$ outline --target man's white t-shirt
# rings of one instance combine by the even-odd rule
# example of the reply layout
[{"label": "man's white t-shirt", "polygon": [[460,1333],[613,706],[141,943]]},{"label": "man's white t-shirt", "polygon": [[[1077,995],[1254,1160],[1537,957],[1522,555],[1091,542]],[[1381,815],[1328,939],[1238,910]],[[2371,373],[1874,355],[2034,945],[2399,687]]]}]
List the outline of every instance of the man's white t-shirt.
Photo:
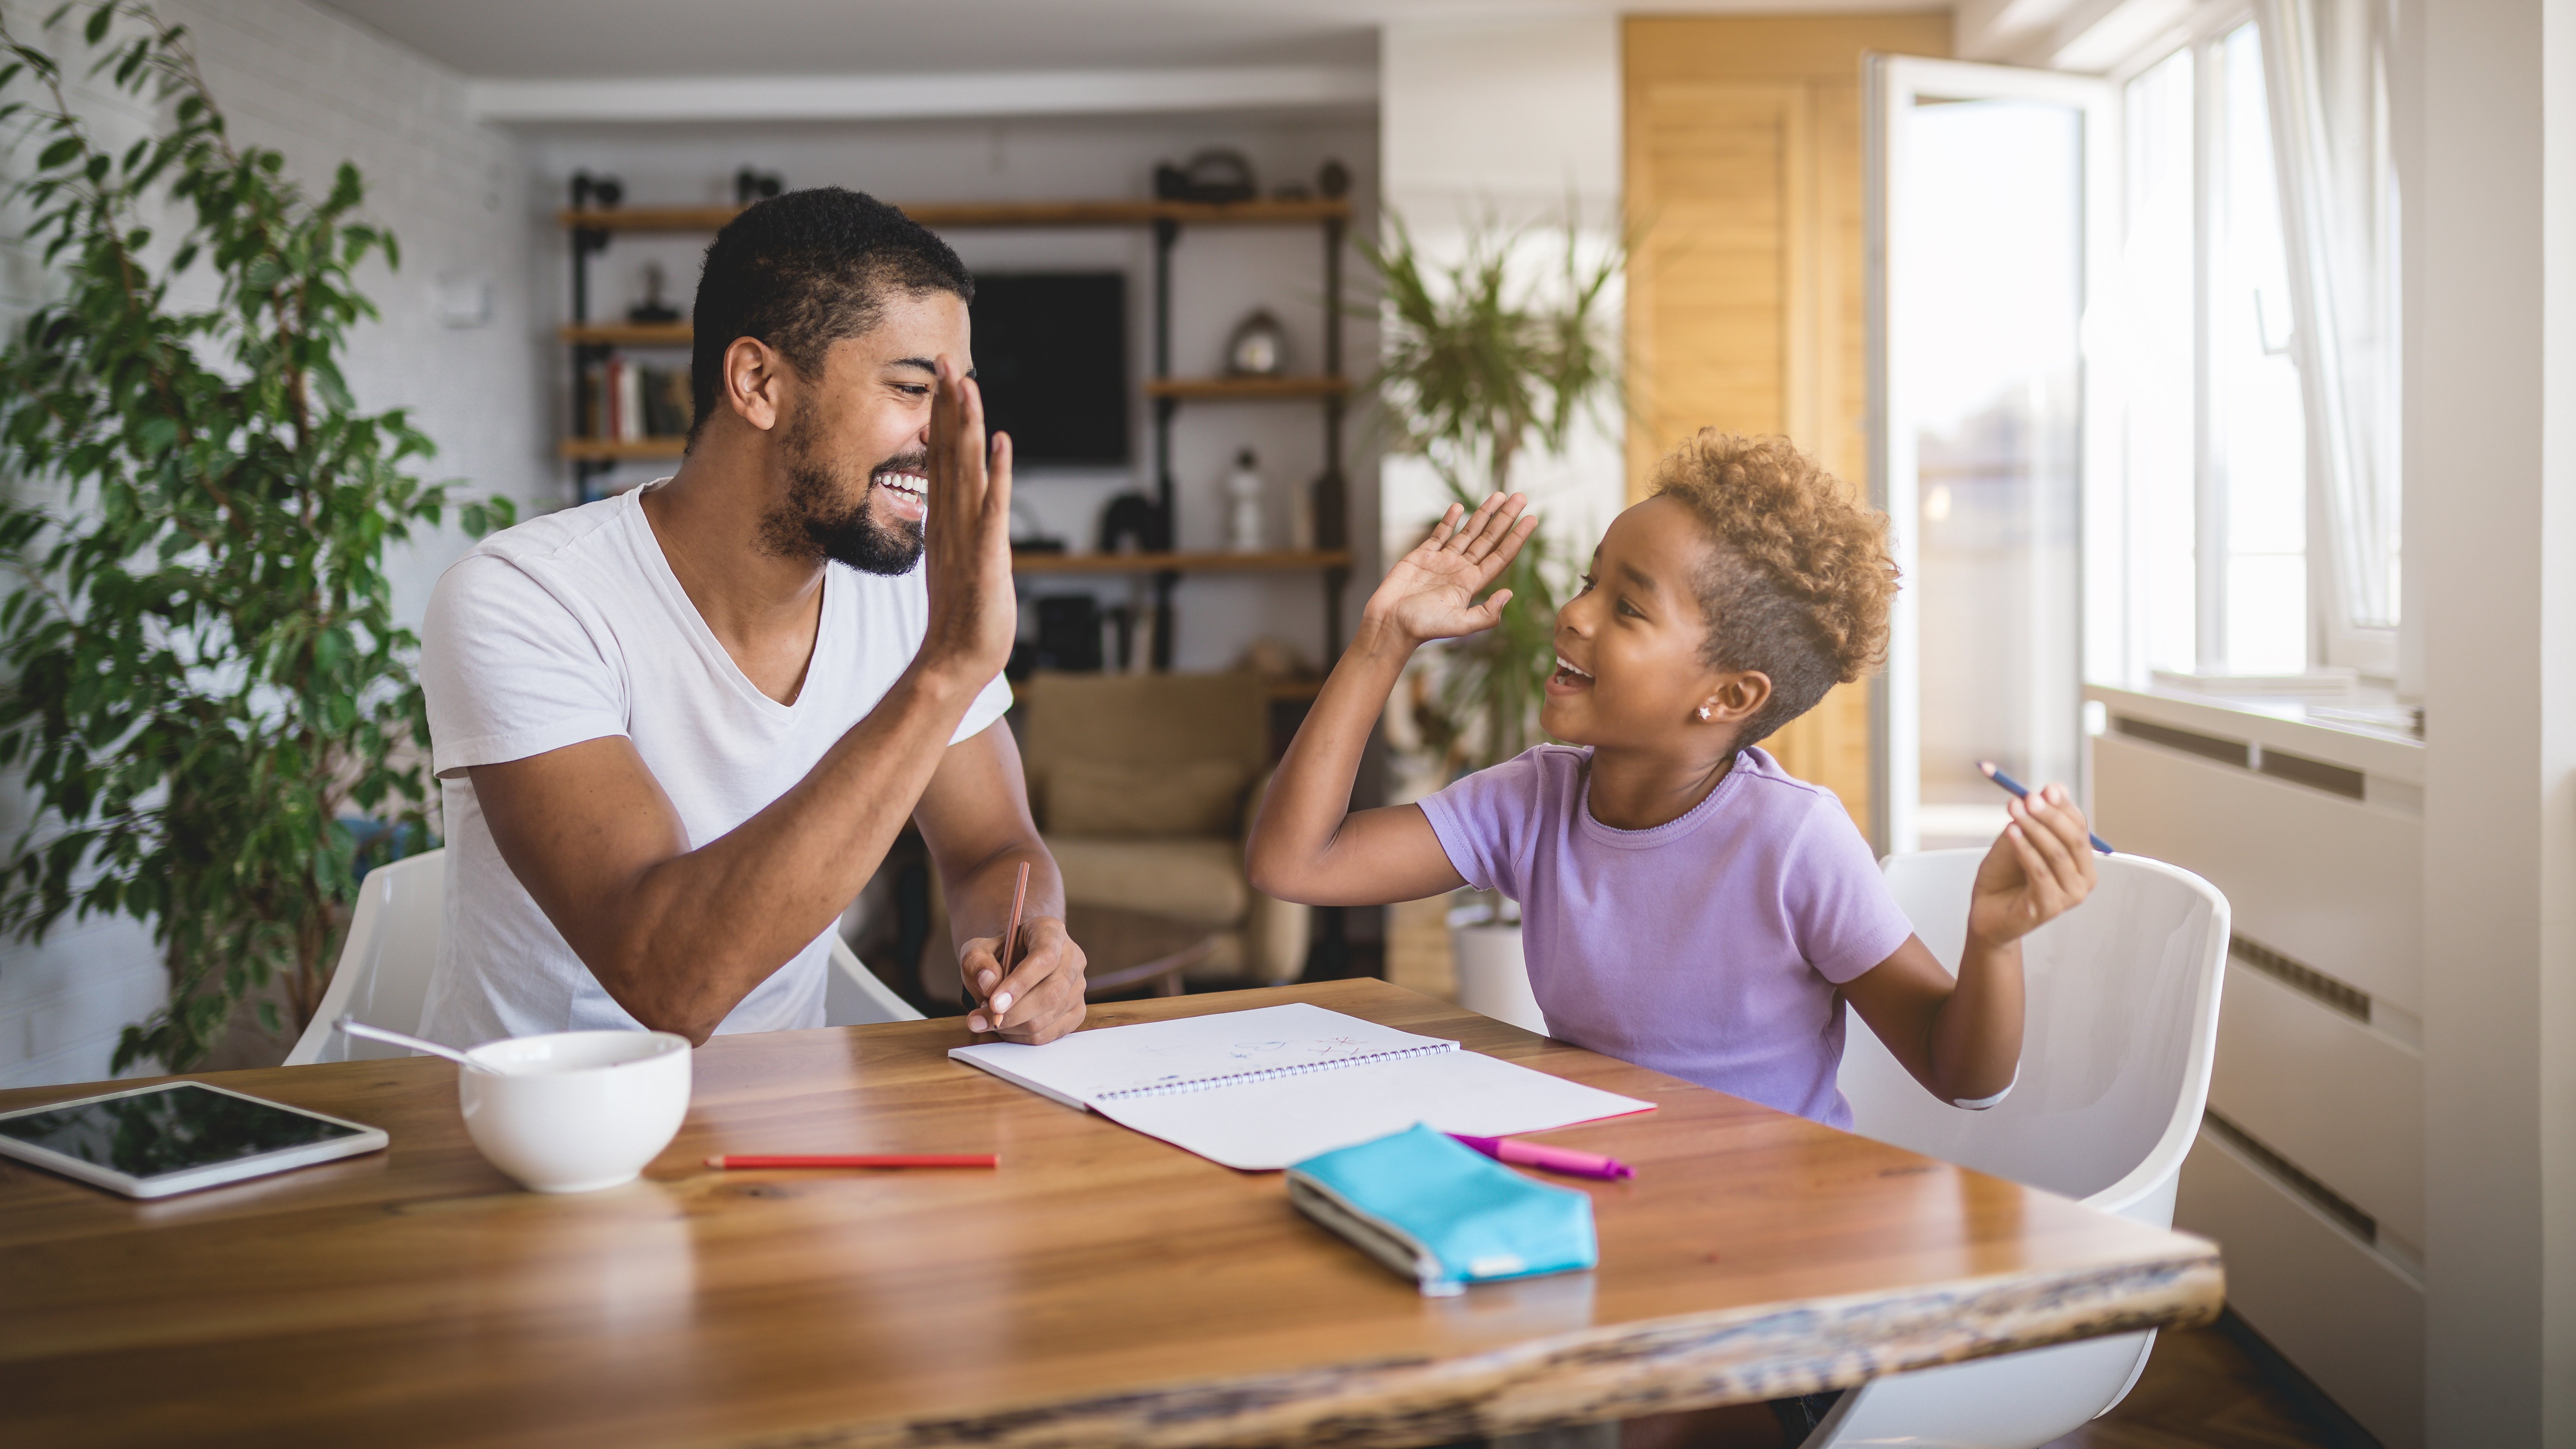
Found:
[{"label": "man's white t-shirt", "polygon": [[[782,795],[875,706],[915,657],[926,634],[928,603],[922,569],[894,578],[828,565],[813,657],[797,701],[781,705],[752,685],[710,630],[672,572],[641,507],[640,490],[531,520],[485,540],[441,576],[424,621],[421,671],[444,805],[446,865],[444,930],[424,1009],[423,1036],[461,1048],[508,1036],[583,1029],[642,1029],[583,964],[500,856],[466,767],[512,761],[599,737],[626,736],[676,807],[693,850],[722,836]],[[718,1034],[823,1026],[829,928],[745,997],[716,1028]],[[1009,687],[997,676],[971,705],[952,742],[980,733],[1010,707]]]}]

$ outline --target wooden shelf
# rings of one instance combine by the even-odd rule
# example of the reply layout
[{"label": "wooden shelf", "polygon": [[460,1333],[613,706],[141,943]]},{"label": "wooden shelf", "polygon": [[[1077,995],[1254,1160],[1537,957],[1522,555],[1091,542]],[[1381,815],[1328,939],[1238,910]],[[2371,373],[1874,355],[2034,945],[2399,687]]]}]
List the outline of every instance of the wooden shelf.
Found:
[{"label": "wooden shelf", "polygon": [[1125,574],[1175,572],[1267,572],[1350,568],[1351,556],[1348,550],[1275,550],[1259,552],[1197,552],[1064,554],[1020,552],[1014,554],[1014,572],[1026,574]]},{"label": "wooden shelf", "polygon": [[1148,378],[1143,385],[1146,396],[1190,400],[1246,400],[1322,398],[1347,394],[1352,386],[1348,377],[1327,375],[1273,377],[1261,376],[1235,376]]},{"label": "wooden shelf", "polygon": [[[899,207],[909,218],[931,228],[976,228],[1134,226],[1165,220],[1197,225],[1273,225],[1348,220],[1353,212],[1349,199],[1255,200],[1232,203],[1199,203],[1150,200],[1011,203],[921,203]],[[566,210],[559,213],[559,223],[567,229],[618,232],[678,232],[718,230],[740,212],[739,207],[640,207],[609,210]]]},{"label": "wooden shelf", "polygon": [[692,341],[692,327],[686,322],[641,323],[566,324],[559,329],[560,340],[566,344],[647,347],[688,347]]},{"label": "wooden shelf", "polygon": [[613,440],[590,438],[569,438],[560,441],[559,456],[568,461],[612,462],[633,460],[677,459],[685,453],[686,437],[668,437],[651,437],[635,440]]}]

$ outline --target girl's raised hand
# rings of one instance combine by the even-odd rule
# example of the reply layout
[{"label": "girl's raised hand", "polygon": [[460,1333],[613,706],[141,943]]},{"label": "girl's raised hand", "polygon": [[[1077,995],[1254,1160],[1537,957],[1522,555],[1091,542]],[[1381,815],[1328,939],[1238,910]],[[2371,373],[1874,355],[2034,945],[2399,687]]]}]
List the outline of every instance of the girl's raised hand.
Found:
[{"label": "girl's raised hand", "polygon": [[2099,878],[2085,818],[2063,786],[2052,785],[2006,802],[2011,821],[1981,862],[1973,887],[1968,928],[1970,937],[1994,946],[2013,941],[2084,901]]},{"label": "girl's raised hand", "polygon": [[1489,495],[1470,516],[1454,502],[1424,541],[1396,563],[1363,609],[1362,622],[1393,630],[1410,643],[1463,636],[1498,624],[1511,590],[1500,590],[1479,605],[1474,597],[1511,563],[1539,521],[1522,493]]}]

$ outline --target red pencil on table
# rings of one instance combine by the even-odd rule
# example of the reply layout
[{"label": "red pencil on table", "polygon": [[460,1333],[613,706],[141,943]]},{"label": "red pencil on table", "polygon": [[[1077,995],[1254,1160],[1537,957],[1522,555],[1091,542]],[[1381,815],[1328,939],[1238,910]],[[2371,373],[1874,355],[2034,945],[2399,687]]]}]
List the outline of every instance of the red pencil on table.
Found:
[{"label": "red pencil on table", "polygon": [[812,1168],[997,1168],[999,1159],[993,1154],[729,1154],[707,1157],[706,1166],[719,1169]]}]

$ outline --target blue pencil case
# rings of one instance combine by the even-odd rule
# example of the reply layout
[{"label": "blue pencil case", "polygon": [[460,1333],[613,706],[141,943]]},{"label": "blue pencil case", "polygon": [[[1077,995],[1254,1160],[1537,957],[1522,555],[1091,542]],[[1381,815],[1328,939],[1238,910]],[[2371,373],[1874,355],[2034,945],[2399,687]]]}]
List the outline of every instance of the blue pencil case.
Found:
[{"label": "blue pencil case", "polygon": [[1286,1170],[1288,1193],[1296,1207],[1398,1273],[1415,1280],[1424,1296],[1451,1296],[1476,1283],[1592,1268],[1598,1263],[1591,1200],[1581,1192],[1534,1182],[1423,1124],[1411,1129],[1305,1159]]}]

